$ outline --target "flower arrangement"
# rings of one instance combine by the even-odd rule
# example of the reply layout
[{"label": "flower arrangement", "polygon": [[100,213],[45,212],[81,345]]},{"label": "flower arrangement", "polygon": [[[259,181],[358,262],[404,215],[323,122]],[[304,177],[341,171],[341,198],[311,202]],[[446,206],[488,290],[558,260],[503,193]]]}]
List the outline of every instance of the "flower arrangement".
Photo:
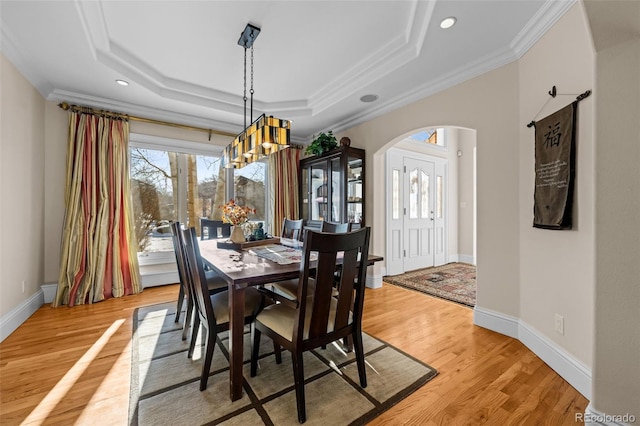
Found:
[{"label": "flower arrangement", "polygon": [[224,205],[220,207],[222,210],[222,220],[224,223],[228,223],[234,226],[240,225],[248,221],[248,214],[255,214],[256,210],[245,206],[241,206],[235,203],[236,202],[232,199]]}]

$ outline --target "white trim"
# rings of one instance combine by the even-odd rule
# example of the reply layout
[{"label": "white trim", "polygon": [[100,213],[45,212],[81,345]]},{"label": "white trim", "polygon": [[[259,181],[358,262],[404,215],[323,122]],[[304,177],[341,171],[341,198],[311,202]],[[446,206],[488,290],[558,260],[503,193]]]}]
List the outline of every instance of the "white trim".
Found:
[{"label": "white trim", "polygon": [[141,275],[141,284],[143,288],[172,284],[179,283],[179,277],[177,271],[173,272],[165,272]]},{"label": "white trim", "polygon": [[43,291],[39,290],[12,310],[7,314],[1,317],[0,322],[0,342],[2,342],[40,308],[44,303],[44,298]]},{"label": "white trim", "polygon": [[45,304],[54,302],[55,297],[57,292],[58,284],[56,283],[54,284],[47,284],[41,285],[41,288],[43,292],[44,298],[44,302]]},{"label": "white trim", "polygon": [[168,251],[145,252],[138,252],[138,262],[140,267],[152,265],[167,264],[176,264],[175,254],[173,250],[166,250]]},{"label": "white trim", "polygon": [[217,145],[170,138],[135,133],[131,133],[129,138],[130,146],[147,149],[160,150],[193,154],[216,157],[221,157],[224,147]]},{"label": "white trim", "polygon": [[[585,410],[585,414],[582,420],[584,421],[585,426],[592,425],[615,426],[625,426],[634,423],[638,420],[636,416],[630,413],[619,415],[608,415],[597,410],[595,410],[590,401]],[[626,423],[627,420],[630,423]]]},{"label": "white trim", "polygon": [[518,337],[520,341],[532,351],[578,391],[587,399],[591,400],[591,370],[580,361],[567,352],[561,347],[524,321],[520,320]]},{"label": "white trim", "polygon": [[[383,275],[379,274],[371,274],[368,271],[366,279],[366,284],[365,282],[366,287],[374,289],[381,288],[383,284],[383,280],[382,279]],[[374,268],[369,268],[372,269]]]},{"label": "white trim", "polygon": [[518,318],[480,307],[476,306],[474,309],[474,324],[513,338],[517,339],[518,333]]},{"label": "white trim", "polygon": [[591,399],[591,385],[592,381],[591,370],[581,362],[527,323],[520,319],[487,309],[479,307],[474,307],[474,324],[519,340],[548,365],[587,399]]},{"label": "white trim", "polygon": [[474,256],[472,255],[465,255],[459,254],[457,255],[458,259],[457,262],[472,264],[472,265],[476,265],[476,261]]}]

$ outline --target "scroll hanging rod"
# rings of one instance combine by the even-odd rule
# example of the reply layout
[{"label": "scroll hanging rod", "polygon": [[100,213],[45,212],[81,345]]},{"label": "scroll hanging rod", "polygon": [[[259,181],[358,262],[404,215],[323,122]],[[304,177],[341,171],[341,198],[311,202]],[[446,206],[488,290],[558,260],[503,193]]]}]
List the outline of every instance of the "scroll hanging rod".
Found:
[{"label": "scroll hanging rod", "polygon": [[[575,102],[578,102],[586,98],[591,95],[591,90],[587,90],[577,96]],[[557,90],[555,85],[551,88],[553,89],[547,93],[552,97],[550,98],[554,98],[558,95],[574,95],[572,94],[565,94],[557,93]],[[529,128],[535,126],[536,121],[532,120],[531,122],[527,124],[528,129]],[[537,118],[537,116],[540,112],[546,106],[550,99],[548,99],[540,109],[536,115]]]},{"label": "scroll hanging rod", "polygon": [[210,142],[212,134],[224,136],[234,137],[236,134],[212,129],[208,129],[199,127],[174,123],[158,120],[118,113],[104,110],[100,110],[89,107],[84,107],[75,105],[71,105],[66,102],[63,102],[57,105],[65,111],[70,110],[76,112],[88,112],[93,114],[110,116],[113,117],[120,117],[135,121],[146,123],[166,126],[188,130],[206,132],[208,133]]}]

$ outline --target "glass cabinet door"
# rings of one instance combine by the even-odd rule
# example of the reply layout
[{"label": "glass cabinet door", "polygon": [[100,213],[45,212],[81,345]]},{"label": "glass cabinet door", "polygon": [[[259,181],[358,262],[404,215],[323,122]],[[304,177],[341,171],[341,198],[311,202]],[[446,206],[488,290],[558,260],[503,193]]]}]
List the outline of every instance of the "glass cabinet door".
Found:
[{"label": "glass cabinet door", "polygon": [[[348,164],[347,171],[347,221],[358,225],[362,222],[363,212],[363,160],[360,158],[349,157],[347,163]],[[357,229],[359,226],[355,226]]]},{"label": "glass cabinet door", "polygon": [[341,208],[342,202],[342,173],[340,165],[340,158],[338,157],[330,160],[331,174],[331,199],[330,210],[331,208],[330,216],[324,219],[335,223],[339,223],[343,222],[342,217],[343,213]]},{"label": "glass cabinet door", "polygon": [[313,220],[327,220],[328,215],[329,201],[328,194],[329,194],[327,170],[326,169],[326,164],[319,163],[311,166],[310,169],[310,196],[313,201],[310,206],[311,209],[309,218]]}]

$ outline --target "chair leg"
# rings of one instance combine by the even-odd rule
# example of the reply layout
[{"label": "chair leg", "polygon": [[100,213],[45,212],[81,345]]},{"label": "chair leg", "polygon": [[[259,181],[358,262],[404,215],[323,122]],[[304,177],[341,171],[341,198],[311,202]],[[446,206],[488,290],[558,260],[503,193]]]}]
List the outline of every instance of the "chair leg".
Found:
[{"label": "chair leg", "polygon": [[187,307],[185,319],[183,327],[182,338],[183,342],[187,338],[188,330],[191,324],[192,315],[194,310],[193,301],[190,297],[187,302]]},{"label": "chair leg", "polygon": [[275,339],[273,342],[275,355],[276,363],[277,364],[281,364],[282,362],[281,348],[279,344],[275,342]]},{"label": "chair leg", "polygon": [[294,378],[296,394],[296,400],[299,423],[304,423],[306,420],[306,409],[305,405],[304,382],[303,353],[295,350],[292,353],[292,359],[294,374]]},{"label": "chair leg", "polygon": [[360,331],[354,331],[353,335],[353,342],[355,353],[360,383],[362,388],[367,388],[366,372],[364,358],[362,335]]},{"label": "chair leg", "polygon": [[200,391],[204,391],[207,387],[208,379],[211,365],[216,343],[216,331],[214,326],[209,325],[207,328],[206,353],[204,359],[202,374],[201,376]]},{"label": "chair leg", "polygon": [[192,335],[189,347],[188,354],[188,358],[192,358],[195,347],[197,336],[200,326],[200,320],[199,315],[195,315],[194,318],[194,322],[192,330]]},{"label": "chair leg", "polygon": [[261,336],[261,332],[256,328],[255,323],[251,323],[251,353],[250,376],[255,377],[257,373],[257,362],[259,354],[259,349]]},{"label": "chair leg", "polygon": [[175,322],[176,324],[179,320],[183,303],[184,295],[184,287],[182,283],[180,285],[179,295],[178,297],[177,304],[175,318]]}]

